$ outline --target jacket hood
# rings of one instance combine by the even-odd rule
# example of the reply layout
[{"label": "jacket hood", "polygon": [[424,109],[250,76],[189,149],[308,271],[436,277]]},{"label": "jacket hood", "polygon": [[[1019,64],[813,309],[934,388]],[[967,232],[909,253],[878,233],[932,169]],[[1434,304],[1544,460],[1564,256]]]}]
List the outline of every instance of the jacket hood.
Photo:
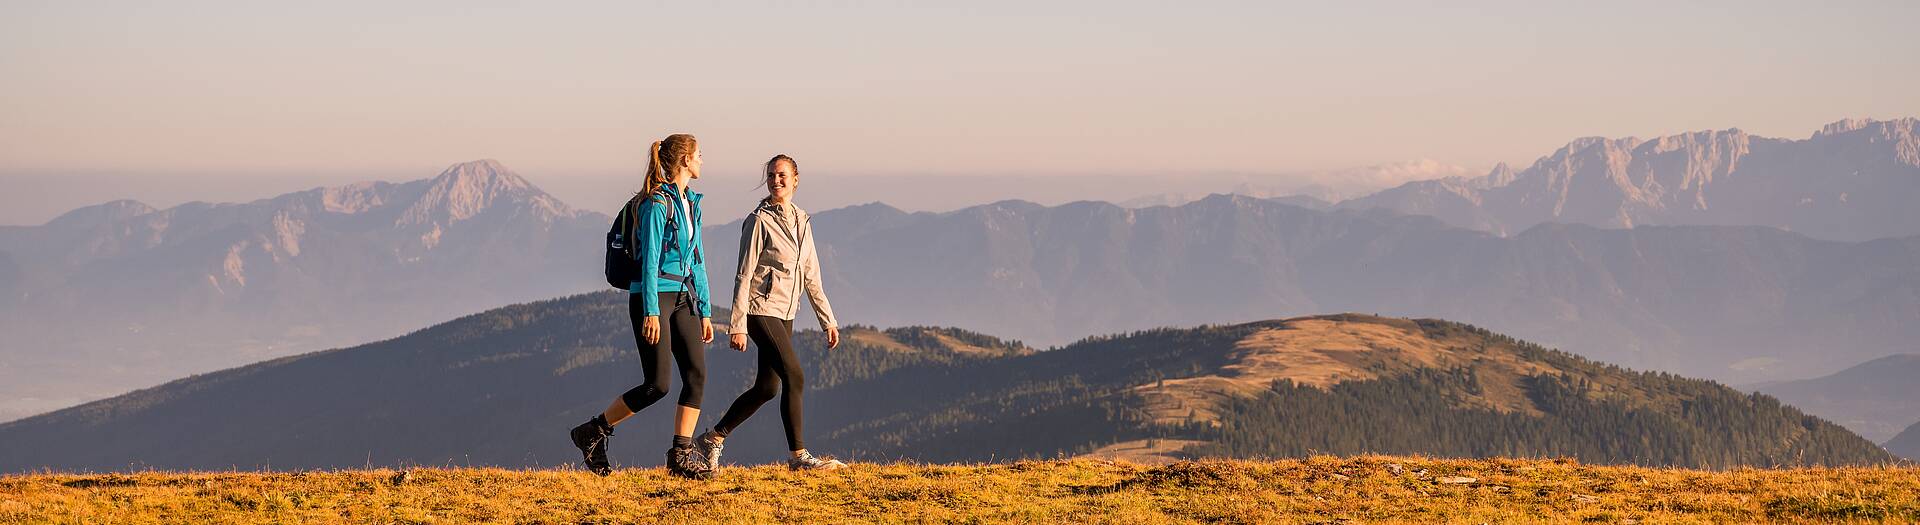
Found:
[{"label": "jacket hood", "polygon": [[[766,212],[776,216],[778,215],[777,210],[781,205],[776,205],[768,202],[763,198],[758,204],[752,213],[759,213]],[[794,203],[790,201],[783,206],[791,207],[794,211],[795,216],[804,221],[810,215]]]}]

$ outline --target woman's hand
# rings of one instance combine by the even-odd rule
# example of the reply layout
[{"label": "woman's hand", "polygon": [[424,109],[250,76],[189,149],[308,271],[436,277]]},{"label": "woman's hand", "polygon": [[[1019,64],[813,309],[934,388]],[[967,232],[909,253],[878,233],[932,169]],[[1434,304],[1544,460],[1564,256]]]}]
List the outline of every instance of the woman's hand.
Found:
[{"label": "woman's hand", "polygon": [[714,335],[714,330],[710,318],[702,318],[702,344],[709,344],[713,341]]},{"label": "woman's hand", "polygon": [[659,341],[660,335],[659,316],[645,316],[642,328],[642,337],[651,345],[657,345]]},{"label": "woman's hand", "polygon": [[746,350],[748,342],[748,335],[741,333],[737,333],[730,336],[730,347],[738,351],[744,352]]},{"label": "woman's hand", "polygon": [[829,327],[826,331],[826,337],[829,350],[830,349],[838,348],[839,340],[839,333],[837,327]]}]

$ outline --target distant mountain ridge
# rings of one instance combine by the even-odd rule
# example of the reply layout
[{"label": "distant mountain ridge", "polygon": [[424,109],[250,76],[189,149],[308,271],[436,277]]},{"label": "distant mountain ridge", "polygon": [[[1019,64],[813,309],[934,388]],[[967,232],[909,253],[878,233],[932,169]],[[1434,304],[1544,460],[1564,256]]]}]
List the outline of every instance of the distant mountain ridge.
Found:
[{"label": "distant mountain ridge", "polygon": [[1190,188],[1185,191],[1159,194],[1121,200],[1116,203],[1129,208],[1153,206],[1177,206],[1201,199],[1213,193],[1227,193],[1262,198],[1272,198],[1315,209],[1327,207],[1332,203],[1372,194],[1413,182],[1463,177],[1470,173],[1467,168],[1427,159],[1414,160],[1330,171],[1314,171],[1255,177],[1247,176],[1229,189],[1223,186],[1213,186],[1217,191],[1194,191]]},{"label": "distant mountain ridge", "polygon": [[1694,132],[1651,139],[1587,137],[1575,140],[1517,172],[1503,164],[1481,178],[1448,178],[1410,183],[1338,204],[1340,208],[1386,208],[1410,214],[1435,216],[1452,225],[1509,235],[1549,222],[1623,228],[1644,225],[1767,225],[1801,233],[1817,238],[1854,241],[1920,235],[1920,209],[1907,205],[1920,196],[1920,118],[1888,120],[1846,119],[1828,125],[1805,140],[1756,137],[1738,129]]},{"label": "distant mountain ridge", "polygon": [[[1433,219],[1376,210],[1314,210],[1266,199],[1218,195],[1180,206],[1129,209],[1107,203],[1083,202],[1051,207],[1011,200],[944,213],[908,213],[878,204],[814,213],[826,287],[840,316],[880,325],[937,324],[987,331],[1045,346],[1092,334],[1214,322],[1239,322],[1331,311],[1356,311],[1405,316],[1438,316],[1489,327],[1607,362],[1739,382],[1777,378],[1834,359],[1861,360],[1903,351],[1920,333],[1920,237],[1849,243],[1817,240],[1767,227],[1661,226],[1622,230],[1547,223],[1508,238],[1447,226]],[[710,271],[721,297],[729,293],[739,222],[709,227]]]},{"label": "distant mountain ridge", "polygon": [[1823,377],[1769,384],[1756,388],[1759,392],[1771,395],[1806,411],[1845,426],[1869,440],[1880,442],[1890,439],[1914,422],[1920,422],[1920,354],[1900,354],[1874,359]]},{"label": "distant mountain ridge", "polygon": [[599,238],[609,220],[603,215],[571,209],[498,162],[483,160],[453,165],[433,178],[403,183],[371,182],[308,190],[245,203],[188,203],[161,211],[134,201],[117,201],[75,210],[40,226],[0,228],[0,289],[9,290],[0,334],[37,350],[6,356],[0,398],[98,396],[195,372],[386,336],[488,307],[595,289]]},{"label": "distant mountain ridge", "polygon": [[1889,440],[1883,445],[1890,453],[1914,461],[1920,461],[1920,420]]},{"label": "distant mountain ridge", "polygon": [[[1040,353],[992,336],[947,328],[847,328],[843,348],[826,351],[819,332],[801,331],[795,345],[808,378],[808,448],[862,460],[984,461],[1085,454],[1145,439],[1184,443],[1180,455],[1262,457],[1376,452],[1450,457],[1573,456],[1587,462],[1704,467],[1879,464],[1894,461],[1885,451],[1843,429],[1761,396],[1667,374],[1626,371],[1452,322],[1332,315],[1102,336]],[[538,468],[572,464],[579,459],[563,434],[639,379],[623,293],[606,292],[507,307],[436,325],[393,340],[291,357],[216,372],[0,426],[0,472],[54,470],[321,468],[456,464]],[[672,411],[663,403],[621,426],[610,448],[617,465],[657,466]],[[785,455],[776,411],[767,411],[733,433],[727,448],[729,464],[773,462]],[[707,407],[720,407],[749,383],[753,354],[708,348]]]}]

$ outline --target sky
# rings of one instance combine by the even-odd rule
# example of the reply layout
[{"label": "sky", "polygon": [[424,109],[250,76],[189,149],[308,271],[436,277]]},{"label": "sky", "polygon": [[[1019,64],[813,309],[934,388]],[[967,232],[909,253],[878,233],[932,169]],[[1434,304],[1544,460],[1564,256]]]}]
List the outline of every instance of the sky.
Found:
[{"label": "sky", "polygon": [[[1422,159],[1482,172],[1499,161],[1525,165],[1578,136],[1656,136],[1696,130],[1738,128],[1761,135],[1800,138],[1839,118],[1920,116],[1920,39],[1911,35],[1920,2],[973,2],[937,6],[874,2],[281,2],[221,1],[137,2],[9,0],[0,14],[0,224],[37,224],[76,206],[130,197],[163,206],[190,200],[235,201],[353,180],[425,178],[456,162],[493,157],[570,202],[594,199],[599,188],[639,172],[648,143],[674,131],[699,135],[713,185],[751,188],[761,161],[778,152],[800,158],[808,175],[839,178],[822,188],[911,188],[922,178],[949,187],[1047,180],[1061,194],[1093,177],[1156,181],[1272,179]],[[998,196],[984,189],[944,200],[902,193],[937,209]],[[832,202],[889,198],[886,192],[846,190]]]}]

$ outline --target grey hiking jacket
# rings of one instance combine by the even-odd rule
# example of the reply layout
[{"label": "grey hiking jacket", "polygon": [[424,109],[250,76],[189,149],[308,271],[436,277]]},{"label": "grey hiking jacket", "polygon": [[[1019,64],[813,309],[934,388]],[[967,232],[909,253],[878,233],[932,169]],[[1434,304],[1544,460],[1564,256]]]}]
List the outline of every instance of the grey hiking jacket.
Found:
[{"label": "grey hiking jacket", "polygon": [[[739,255],[729,327],[729,334],[746,334],[747,315],[760,315],[792,320],[796,317],[802,292],[811,301],[822,330],[838,326],[822,286],[817,255],[810,223],[810,216],[793,204],[773,205],[764,203],[747,216],[742,225]],[[792,210],[791,222],[783,212],[787,206]]]}]

